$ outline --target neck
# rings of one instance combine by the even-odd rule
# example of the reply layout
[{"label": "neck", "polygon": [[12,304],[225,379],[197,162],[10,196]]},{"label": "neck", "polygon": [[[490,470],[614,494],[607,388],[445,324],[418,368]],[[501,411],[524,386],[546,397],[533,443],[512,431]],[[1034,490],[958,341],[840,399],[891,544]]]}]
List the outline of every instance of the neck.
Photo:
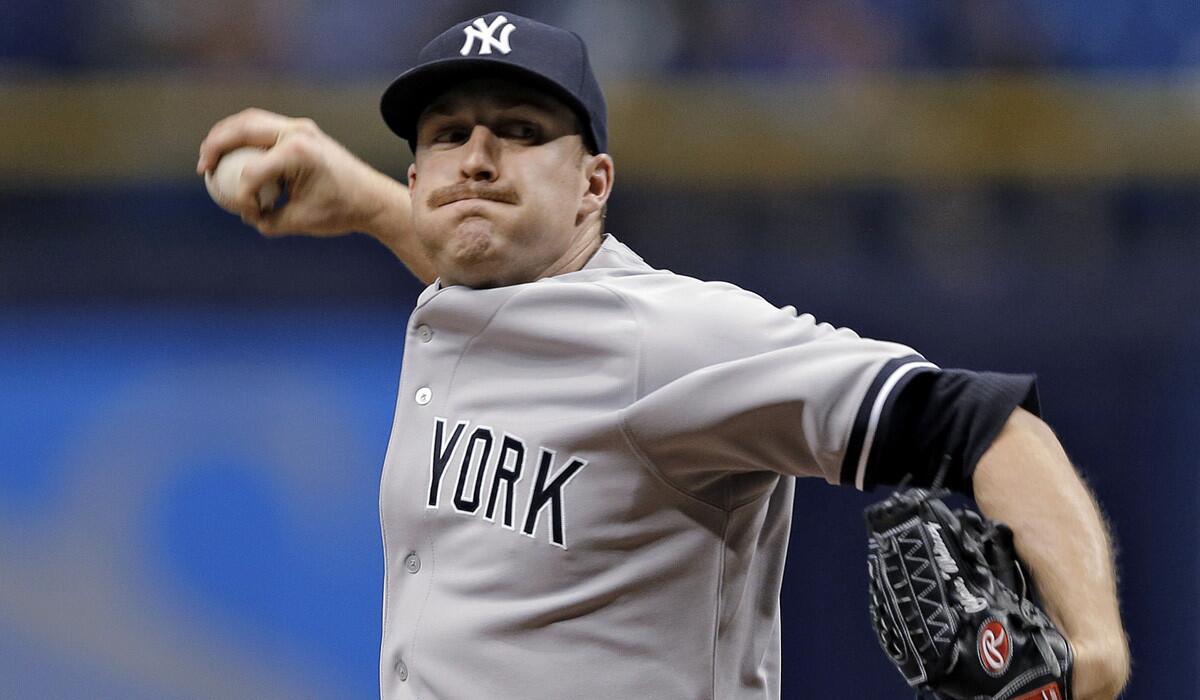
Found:
[{"label": "neck", "polygon": [[546,278],[577,271],[583,268],[601,245],[603,236],[598,229],[578,239],[569,247],[562,257],[552,265],[542,274],[538,278]]}]

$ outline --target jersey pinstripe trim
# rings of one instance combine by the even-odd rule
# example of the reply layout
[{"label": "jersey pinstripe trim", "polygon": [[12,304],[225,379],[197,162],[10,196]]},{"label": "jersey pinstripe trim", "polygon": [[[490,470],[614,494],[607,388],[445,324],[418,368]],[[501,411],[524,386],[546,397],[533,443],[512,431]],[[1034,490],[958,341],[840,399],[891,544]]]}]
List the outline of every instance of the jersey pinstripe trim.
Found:
[{"label": "jersey pinstripe trim", "polygon": [[919,371],[939,368],[919,355],[915,354],[890,360],[884,364],[869,387],[860,405],[848,443],[841,470],[841,484],[852,482],[857,489],[862,490],[866,487],[866,474],[882,416],[886,407],[904,385]]}]

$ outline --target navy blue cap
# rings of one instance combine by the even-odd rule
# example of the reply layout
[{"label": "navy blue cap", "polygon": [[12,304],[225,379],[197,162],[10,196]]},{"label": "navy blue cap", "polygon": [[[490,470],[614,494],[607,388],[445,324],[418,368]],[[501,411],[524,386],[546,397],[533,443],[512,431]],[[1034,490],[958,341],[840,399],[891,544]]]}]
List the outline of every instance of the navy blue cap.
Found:
[{"label": "navy blue cap", "polygon": [[382,95],[381,110],[385,121],[391,130],[408,141],[415,151],[416,125],[419,116],[432,101],[459,82],[478,77],[501,77],[515,80],[544,91],[562,101],[580,117],[585,142],[597,153],[607,152],[606,106],[602,92],[591,68],[585,44],[577,34],[508,12],[495,12],[456,25],[434,39],[420,51],[417,65],[398,76]]}]

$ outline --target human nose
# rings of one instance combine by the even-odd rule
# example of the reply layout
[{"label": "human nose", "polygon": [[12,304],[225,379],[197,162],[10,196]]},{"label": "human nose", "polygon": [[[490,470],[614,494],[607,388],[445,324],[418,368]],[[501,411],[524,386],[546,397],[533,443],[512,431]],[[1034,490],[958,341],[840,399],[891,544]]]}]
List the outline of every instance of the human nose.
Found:
[{"label": "human nose", "polygon": [[477,124],[472,130],[469,138],[464,147],[464,156],[461,166],[463,176],[468,180],[479,181],[493,181],[497,179],[498,173],[496,148],[499,141],[487,126]]}]

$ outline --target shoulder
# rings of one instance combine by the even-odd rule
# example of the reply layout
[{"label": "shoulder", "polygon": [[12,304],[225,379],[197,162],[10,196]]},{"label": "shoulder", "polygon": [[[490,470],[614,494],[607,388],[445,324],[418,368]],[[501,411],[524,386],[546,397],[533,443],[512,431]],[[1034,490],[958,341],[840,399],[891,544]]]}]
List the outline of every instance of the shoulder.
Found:
[{"label": "shoulder", "polygon": [[797,315],[793,307],[778,308],[756,294],[729,283],[720,281],[705,281],[650,266],[635,252],[608,233],[597,252],[582,270],[555,278],[559,283],[581,282],[605,289],[620,297],[639,315],[651,321],[670,319],[676,331],[703,332],[724,328],[767,325],[794,320]]},{"label": "shoulder", "polygon": [[778,307],[755,293],[723,281],[706,281],[649,266],[637,254],[609,235],[593,259],[581,270],[547,280],[537,290],[529,290],[537,297],[554,297],[562,312],[558,318],[628,330],[629,348],[638,354],[642,388],[649,392],[691,372],[711,366],[824,339],[858,340],[855,332],[818,322],[809,314],[799,314],[793,306]]},{"label": "shoulder", "polygon": [[628,310],[637,329],[646,390],[652,390],[696,370],[818,340],[833,338],[858,339],[854,332],[817,322],[810,314],[800,314],[791,306],[777,307],[759,295],[726,282],[704,281],[663,271],[655,271],[611,277],[594,281],[591,285],[612,292]]},{"label": "shoulder", "polygon": [[736,331],[788,322],[795,319],[796,313],[792,307],[778,308],[757,294],[726,282],[701,280],[665,271],[646,272],[598,280],[594,283],[621,297],[640,316],[649,321],[669,321],[676,332],[699,333],[721,332],[725,329]]}]

